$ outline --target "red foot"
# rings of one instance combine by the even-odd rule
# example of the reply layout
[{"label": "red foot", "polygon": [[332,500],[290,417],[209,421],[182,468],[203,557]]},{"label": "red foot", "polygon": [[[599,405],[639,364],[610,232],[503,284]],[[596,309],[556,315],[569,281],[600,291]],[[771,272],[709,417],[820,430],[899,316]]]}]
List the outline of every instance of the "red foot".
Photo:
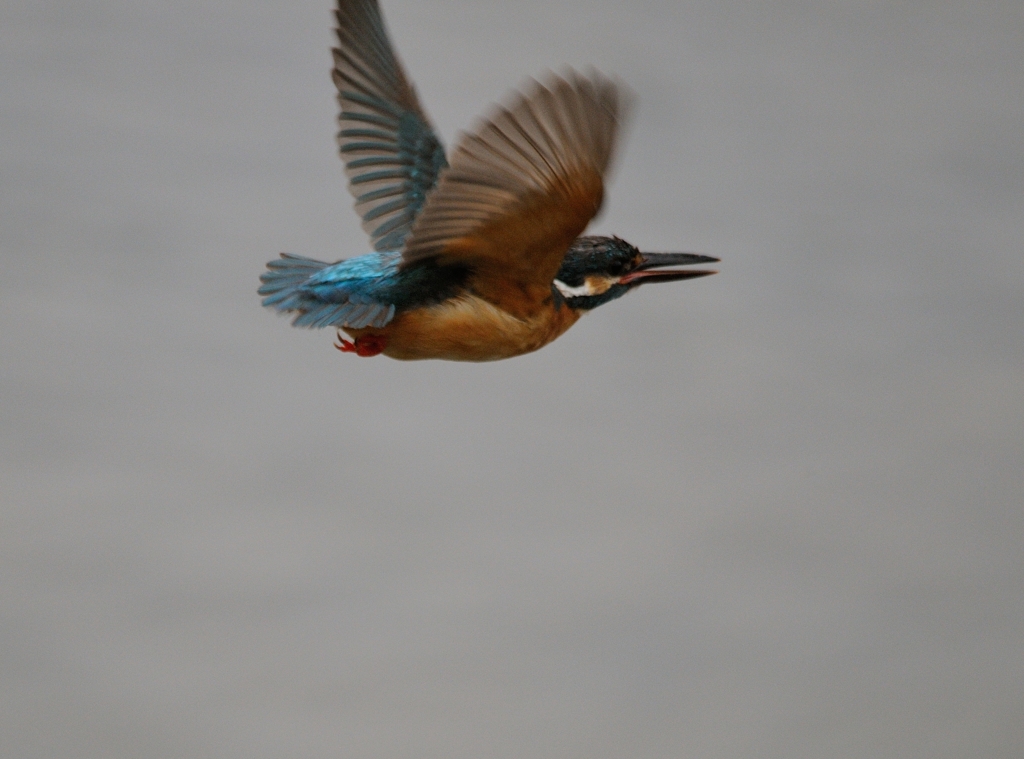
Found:
[{"label": "red foot", "polygon": [[344,339],[340,331],[337,332],[337,341],[334,345],[340,352],[352,352],[362,357],[369,357],[377,355],[383,352],[387,345],[387,339],[382,335],[365,335],[355,338],[354,342]]}]

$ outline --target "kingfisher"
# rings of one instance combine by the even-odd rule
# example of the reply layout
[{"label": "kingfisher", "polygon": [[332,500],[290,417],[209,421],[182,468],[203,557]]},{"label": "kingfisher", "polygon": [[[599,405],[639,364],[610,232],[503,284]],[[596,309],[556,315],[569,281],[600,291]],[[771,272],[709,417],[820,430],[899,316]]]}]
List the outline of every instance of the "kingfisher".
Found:
[{"label": "kingfisher", "polygon": [[596,71],[550,74],[530,82],[461,137],[448,157],[394,51],[376,0],[338,0],[332,75],[340,108],[337,141],[357,210],[374,252],[331,263],[286,253],[267,264],[258,292],[265,307],[294,315],[294,327],[337,328],[337,349],[366,357],[382,354],[396,359],[499,360],[535,351],[562,335],[581,315],[646,283],[691,279],[717,273],[712,270],[663,268],[719,261],[696,253],[645,253],[618,237],[580,236],[600,208],[619,129],[627,115],[630,97],[623,86]]}]

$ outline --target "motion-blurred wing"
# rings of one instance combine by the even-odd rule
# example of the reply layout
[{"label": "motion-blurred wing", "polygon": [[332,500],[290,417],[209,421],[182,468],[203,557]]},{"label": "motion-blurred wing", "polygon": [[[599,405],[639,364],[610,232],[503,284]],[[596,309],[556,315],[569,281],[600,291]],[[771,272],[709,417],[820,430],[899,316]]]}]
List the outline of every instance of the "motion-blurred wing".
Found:
[{"label": "motion-blurred wing", "polygon": [[376,0],[339,0],[336,12],[338,47],[333,50],[334,62],[332,77],[337,89],[340,108],[338,143],[358,213],[376,251],[400,250],[441,169],[447,165],[443,147],[434,132],[391,47],[379,8]]},{"label": "motion-blurred wing", "polygon": [[525,94],[516,94],[509,107],[500,107],[472,133],[463,135],[452,156],[451,167],[442,174],[437,188],[429,197],[403,249],[403,266],[433,256],[440,263],[466,263],[473,268],[488,297],[506,301],[510,291],[521,290],[520,298],[548,292],[567,249],[602,206],[603,178],[611,160],[618,127],[626,111],[625,95],[618,85],[594,71],[587,77],[571,70],[565,78],[550,75],[546,83],[531,82]]}]

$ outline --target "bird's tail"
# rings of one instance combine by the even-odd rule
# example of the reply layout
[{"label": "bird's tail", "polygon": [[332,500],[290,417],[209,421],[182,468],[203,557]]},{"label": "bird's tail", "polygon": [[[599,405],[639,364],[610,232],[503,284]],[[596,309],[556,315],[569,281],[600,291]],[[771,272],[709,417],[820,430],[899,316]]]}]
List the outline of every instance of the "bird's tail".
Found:
[{"label": "bird's tail", "polygon": [[280,259],[268,262],[266,271],[260,277],[261,285],[257,292],[263,297],[262,305],[282,312],[286,312],[304,309],[310,305],[307,301],[307,297],[298,290],[310,277],[331,264],[288,253],[282,253]]}]

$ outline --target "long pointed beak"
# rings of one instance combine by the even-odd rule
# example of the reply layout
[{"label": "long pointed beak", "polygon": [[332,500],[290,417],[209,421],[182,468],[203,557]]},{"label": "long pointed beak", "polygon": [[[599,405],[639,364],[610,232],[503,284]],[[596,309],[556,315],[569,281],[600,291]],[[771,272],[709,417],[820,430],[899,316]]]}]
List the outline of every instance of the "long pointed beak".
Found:
[{"label": "long pointed beak", "polygon": [[716,274],[716,270],[664,270],[659,267],[672,266],[682,266],[703,263],[713,263],[721,260],[714,257],[689,253],[641,253],[643,260],[639,266],[631,272],[625,275],[619,280],[619,284],[632,284],[637,285],[649,282],[665,282],[696,278]]}]

